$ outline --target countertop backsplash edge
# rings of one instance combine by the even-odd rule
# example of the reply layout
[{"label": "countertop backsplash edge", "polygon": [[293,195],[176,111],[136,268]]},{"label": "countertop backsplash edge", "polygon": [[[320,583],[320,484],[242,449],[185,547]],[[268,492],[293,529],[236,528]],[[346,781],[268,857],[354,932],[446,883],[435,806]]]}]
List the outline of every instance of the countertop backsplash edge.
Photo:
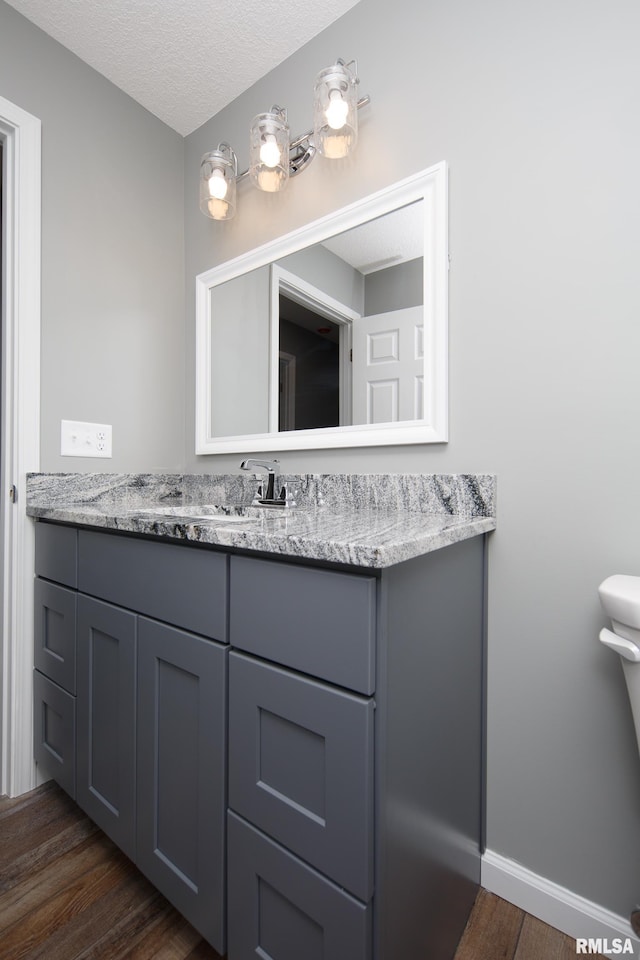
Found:
[{"label": "countertop backsplash edge", "polygon": [[[287,485],[289,493],[300,507],[333,506],[338,510],[355,509],[395,510],[465,518],[496,517],[496,477],[492,474],[293,474],[282,473],[278,482]],[[53,507],[71,504],[110,505],[118,503],[129,509],[153,503],[167,505],[183,505],[199,503],[250,503],[259,482],[256,477],[265,478],[266,474],[224,474],[214,475],[146,473],[138,474],[108,473],[42,473],[27,474],[27,505],[33,507]]]}]

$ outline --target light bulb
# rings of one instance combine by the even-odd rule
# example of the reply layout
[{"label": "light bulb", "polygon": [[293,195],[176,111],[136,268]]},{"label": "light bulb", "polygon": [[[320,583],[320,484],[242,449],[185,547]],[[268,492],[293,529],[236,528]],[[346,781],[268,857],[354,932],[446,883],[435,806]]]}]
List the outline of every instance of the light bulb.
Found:
[{"label": "light bulb", "polygon": [[357,87],[358,81],[355,61],[345,62],[340,58],[333,65],[322,70],[316,78],[314,89],[314,144],[318,153],[322,156],[332,159],[339,159],[347,156],[357,142]]},{"label": "light bulb", "polygon": [[237,161],[236,156],[228,142],[221,142],[216,149],[208,152],[202,157],[200,171],[199,198],[201,211],[207,216],[215,220],[227,220],[234,216],[236,201],[236,191]]},{"label": "light bulb", "polygon": [[261,162],[270,168],[274,168],[280,163],[281,157],[279,148],[275,136],[271,135],[265,135],[264,142],[261,144],[259,153]]},{"label": "light bulb", "polygon": [[289,130],[285,109],[274,105],[270,111],[257,115],[252,122],[250,130],[250,161],[249,172],[252,183],[260,189],[267,192],[275,192],[285,187],[289,176]]},{"label": "light bulb", "polygon": [[228,184],[223,171],[219,169],[214,169],[208,181],[208,188],[210,197],[220,200],[224,199],[228,191]]},{"label": "light bulb", "polygon": [[329,103],[325,112],[328,125],[332,129],[337,130],[343,127],[347,118],[349,110],[349,105],[342,96],[339,90],[331,90],[329,97]]}]

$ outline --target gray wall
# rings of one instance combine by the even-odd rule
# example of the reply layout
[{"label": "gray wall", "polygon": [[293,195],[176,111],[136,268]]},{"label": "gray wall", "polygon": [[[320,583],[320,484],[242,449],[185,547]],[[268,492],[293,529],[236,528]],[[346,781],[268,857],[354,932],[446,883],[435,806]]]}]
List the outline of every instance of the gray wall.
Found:
[{"label": "gray wall", "polygon": [[422,305],[424,301],[424,262],[422,257],[382,269],[365,276],[364,312],[367,317],[380,313],[391,312],[409,307]]},{"label": "gray wall", "polygon": [[[499,525],[490,546],[488,830],[489,848],[625,916],[639,899],[640,767],[619,664],[596,640],[602,623],[596,586],[613,572],[640,573],[640,504],[638,491],[640,383],[639,193],[640,145],[637,119],[639,7],[636,0],[537,2],[450,0],[446,3],[398,0],[391,15],[387,0],[365,0],[187,139],[185,176],[188,363],[193,353],[193,278],[198,272],[442,159],[450,164],[450,443],[440,446],[282,454],[284,469],[322,471],[495,471],[499,479]],[[337,56],[358,58],[362,92],[371,93],[372,105],[361,112],[361,139],[356,155],[330,171],[319,159],[280,196],[266,196],[241,185],[236,219],[226,224],[210,222],[197,211],[199,156],[223,139],[234,144],[245,167],[250,118],[273,103],[286,103],[295,133],[309,127],[313,75]],[[193,391],[187,387],[186,461],[190,469],[214,472],[237,468],[239,456],[193,457]]]},{"label": "gray wall", "polygon": [[[239,458],[193,456],[194,276],[214,265],[442,159],[450,164],[450,443],[442,446],[283,454],[286,470],[411,471],[495,471],[499,479],[499,527],[490,545],[488,843],[492,849],[622,915],[638,903],[637,851],[640,843],[640,767],[619,664],[596,640],[602,619],[596,585],[611,572],[639,573],[640,511],[638,492],[640,381],[638,186],[640,146],[637,116],[639,6],[632,0],[521,3],[508,0],[429,2],[398,0],[391,16],[384,0],[365,0],[186,140],[184,183],[187,334],[182,297],[182,140],[0,1],[0,94],[43,119],[42,460],[43,469],[190,469],[215,472],[237,469]],[[314,74],[338,56],[358,58],[363,90],[374,100],[361,114],[361,141],[356,155],[329,169],[319,158],[282,196],[264,196],[242,185],[237,218],[226,225],[211,222],[197,211],[199,156],[223,139],[233,142],[246,166],[249,119],[275,102],[287,104],[294,132],[308,129]],[[112,422],[115,457],[110,462],[58,458],[61,417]]]},{"label": "gray wall", "polygon": [[311,247],[282,258],[278,262],[282,268],[318,288],[328,296],[359,313],[363,312],[365,284],[363,275],[353,268],[344,260],[320,244]]},{"label": "gray wall", "polygon": [[[211,436],[221,437],[269,432],[269,377],[270,355],[269,322],[271,278],[269,266],[263,266],[215,286],[210,292],[212,325],[211,336]],[[228,356],[243,356],[243,377],[239,376],[233,365],[228,362]]]},{"label": "gray wall", "polygon": [[[184,326],[183,139],[0,0],[0,95],[42,120],[42,374],[41,467],[46,470],[161,470],[182,468],[184,436]],[[113,459],[107,460],[60,458],[60,419],[85,420],[113,425]]]}]

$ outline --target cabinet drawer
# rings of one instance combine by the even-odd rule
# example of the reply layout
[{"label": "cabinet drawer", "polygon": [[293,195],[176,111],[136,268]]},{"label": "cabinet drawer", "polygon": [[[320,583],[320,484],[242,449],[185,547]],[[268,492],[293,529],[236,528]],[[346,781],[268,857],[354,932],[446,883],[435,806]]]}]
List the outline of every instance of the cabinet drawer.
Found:
[{"label": "cabinet drawer", "polygon": [[371,897],[373,886],[373,702],[234,652],[229,657],[229,806],[364,901]]},{"label": "cabinet drawer", "polygon": [[72,694],[76,693],[76,622],[77,594],[73,591],[41,579],[36,579],[34,585],[35,620],[34,625],[34,665],[43,674]]},{"label": "cabinet drawer", "polygon": [[76,699],[35,669],[34,674],[34,758],[44,772],[53,778],[71,797],[75,799],[75,752],[76,708]]},{"label": "cabinet drawer", "polygon": [[375,684],[375,578],[244,557],[233,556],[231,560],[230,625],[232,646],[365,694],[372,694]]},{"label": "cabinet drawer", "polygon": [[36,575],[75,588],[77,584],[77,532],[75,528],[40,521],[35,524],[35,569]]},{"label": "cabinet drawer", "polygon": [[147,541],[81,530],[79,540],[79,591],[223,642],[227,639],[227,558],[224,554],[173,544]]},{"label": "cabinet drawer", "polygon": [[283,960],[371,960],[371,906],[360,903],[274,842],[230,812],[228,816],[228,956],[234,960],[253,960],[257,957]]}]

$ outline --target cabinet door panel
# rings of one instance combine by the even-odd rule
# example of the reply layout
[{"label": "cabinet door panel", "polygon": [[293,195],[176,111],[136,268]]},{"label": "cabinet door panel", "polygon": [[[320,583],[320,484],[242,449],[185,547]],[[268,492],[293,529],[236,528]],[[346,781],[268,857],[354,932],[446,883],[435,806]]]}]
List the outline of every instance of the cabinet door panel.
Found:
[{"label": "cabinet door panel", "polygon": [[234,652],[230,656],[229,701],[229,806],[364,901],[369,899],[373,890],[373,702]]},{"label": "cabinet door panel", "polygon": [[371,960],[371,904],[363,905],[230,811],[228,817],[229,872],[228,883],[229,960],[253,960],[257,957],[282,960]]},{"label": "cabinet door panel", "polygon": [[34,664],[36,668],[70,693],[75,695],[76,689],[76,614],[77,594],[73,591],[37,578],[34,584]]},{"label": "cabinet door panel", "polygon": [[34,756],[42,771],[52,777],[71,797],[75,799],[75,739],[76,699],[36,670],[34,674]]},{"label": "cabinet door panel", "polygon": [[138,831],[137,864],[149,878],[220,953],[224,953],[224,884],[225,862],[224,823],[226,788],[226,647],[158,622],[140,618],[138,644]]},{"label": "cabinet door panel", "polygon": [[135,738],[136,616],[130,612],[81,595],[78,599],[78,673],[77,696],[78,737],[77,742],[77,801],[87,813],[118,845],[131,858],[135,858]]}]

